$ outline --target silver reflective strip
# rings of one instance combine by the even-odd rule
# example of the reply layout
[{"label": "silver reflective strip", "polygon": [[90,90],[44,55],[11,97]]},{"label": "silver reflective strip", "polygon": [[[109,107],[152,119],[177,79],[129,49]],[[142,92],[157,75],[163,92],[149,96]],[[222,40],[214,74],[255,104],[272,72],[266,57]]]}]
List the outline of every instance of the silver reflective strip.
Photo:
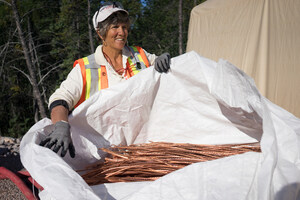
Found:
[{"label": "silver reflective strip", "polygon": [[100,68],[100,65],[97,65],[95,59],[95,55],[93,54],[90,55],[86,58],[88,58],[89,64],[84,66],[86,67],[84,68],[89,69],[96,68]]},{"label": "silver reflective strip", "polygon": [[91,69],[91,81],[90,96],[91,96],[96,93],[99,89],[98,88],[98,83],[99,79],[98,74],[98,69],[93,69],[95,68]]},{"label": "silver reflective strip", "polygon": [[100,65],[97,65],[95,61],[95,57],[93,53],[92,55],[91,55],[87,57],[89,62],[89,64],[84,66],[86,69],[90,69],[91,73],[90,75],[91,75],[90,95],[88,96],[92,96],[94,94],[99,90],[98,85],[99,85],[98,83],[99,79],[98,72],[98,68],[100,68]]}]

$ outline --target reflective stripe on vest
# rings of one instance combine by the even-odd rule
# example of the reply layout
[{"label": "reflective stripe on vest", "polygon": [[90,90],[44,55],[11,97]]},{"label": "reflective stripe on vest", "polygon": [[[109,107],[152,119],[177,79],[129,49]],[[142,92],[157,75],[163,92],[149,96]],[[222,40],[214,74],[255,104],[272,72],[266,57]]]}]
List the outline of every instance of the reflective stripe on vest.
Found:
[{"label": "reflective stripe on vest", "polygon": [[[102,89],[108,88],[108,83],[106,67],[97,65],[95,61],[95,57],[93,53],[87,57],[74,61],[73,68],[78,64],[80,65],[83,83],[82,94],[79,101],[75,106],[75,108],[94,94]],[[127,79],[138,73],[140,71],[148,67],[149,67],[149,62],[142,48],[137,46],[125,47],[131,52],[131,56],[128,57],[126,65],[125,76],[123,76]]]}]

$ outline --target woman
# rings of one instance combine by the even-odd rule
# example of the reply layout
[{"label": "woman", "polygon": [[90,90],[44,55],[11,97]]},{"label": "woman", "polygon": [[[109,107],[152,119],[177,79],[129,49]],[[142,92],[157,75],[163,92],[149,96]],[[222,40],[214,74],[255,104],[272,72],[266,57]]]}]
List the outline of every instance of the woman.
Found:
[{"label": "woman", "polygon": [[155,70],[161,73],[169,71],[170,65],[170,55],[165,53],[158,57],[153,54],[148,53],[140,47],[134,46],[126,46],[128,34],[128,30],[130,26],[128,12],[122,8],[121,4],[113,3],[108,3],[97,11],[93,18],[93,24],[95,29],[103,44],[98,46],[94,54],[76,61],[72,70],[69,74],[66,80],[62,82],[61,86],[52,94],[49,100],[49,107],[52,121],[55,126],[54,131],[39,144],[45,146],[57,153],[61,148],[61,156],[64,157],[68,149],[71,157],[75,157],[75,149],[72,143],[70,132],[70,127],[68,123],[68,116],[69,112],[98,91],[106,88],[128,79],[142,70],[150,66],[154,65]]}]

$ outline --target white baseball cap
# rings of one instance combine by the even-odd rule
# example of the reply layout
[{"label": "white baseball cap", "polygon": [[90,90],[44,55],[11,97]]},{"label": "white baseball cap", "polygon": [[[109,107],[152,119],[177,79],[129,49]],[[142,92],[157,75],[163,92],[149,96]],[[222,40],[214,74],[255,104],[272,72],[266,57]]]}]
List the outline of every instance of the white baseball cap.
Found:
[{"label": "white baseball cap", "polygon": [[122,11],[128,14],[129,16],[129,13],[125,10],[123,9],[122,5],[118,2],[112,2],[114,3],[108,2],[107,4],[103,6],[97,11],[96,12],[93,17],[93,25],[95,30],[97,30],[98,26],[98,23],[103,21],[109,17],[112,14],[119,11]]}]

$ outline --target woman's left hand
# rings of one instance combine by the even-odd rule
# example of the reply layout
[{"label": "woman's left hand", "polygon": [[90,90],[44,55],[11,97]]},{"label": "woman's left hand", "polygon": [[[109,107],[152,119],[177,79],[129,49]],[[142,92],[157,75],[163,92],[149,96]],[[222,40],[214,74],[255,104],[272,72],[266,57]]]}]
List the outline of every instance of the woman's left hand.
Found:
[{"label": "woman's left hand", "polygon": [[154,66],[155,70],[159,72],[160,73],[164,73],[162,72],[166,73],[170,68],[170,54],[168,53],[163,53],[162,55],[158,56],[155,60],[155,64]]}]

